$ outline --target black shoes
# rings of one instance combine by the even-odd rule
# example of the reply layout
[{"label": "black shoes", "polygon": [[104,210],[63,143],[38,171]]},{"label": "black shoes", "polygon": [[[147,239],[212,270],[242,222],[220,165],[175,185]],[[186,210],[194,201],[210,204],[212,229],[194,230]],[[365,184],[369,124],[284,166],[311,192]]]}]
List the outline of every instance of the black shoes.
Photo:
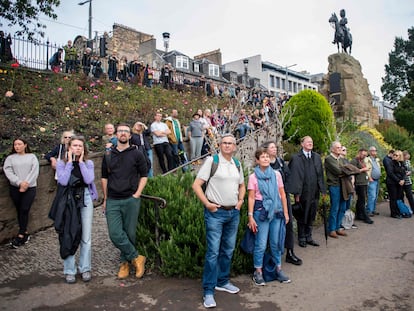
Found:
[{"label": "black shoes", "polygon": [[306,241],[299,241],[299,243],[298,243],[300,247],[305,247],[303,248],[307,247],[307,245]]},{"label": "black shoes", "polygon": [[289,263],[296,265],[300,265],[302,264],[302,260],[295,255],[292,249],[288,249],[287,251],[286,258],[286,262]]},{"label": "black shoes", "polygon": [[308,241],[306,241],[306,243],[312,246],[319,247],[320,246],[316,241],[312,240]]}]

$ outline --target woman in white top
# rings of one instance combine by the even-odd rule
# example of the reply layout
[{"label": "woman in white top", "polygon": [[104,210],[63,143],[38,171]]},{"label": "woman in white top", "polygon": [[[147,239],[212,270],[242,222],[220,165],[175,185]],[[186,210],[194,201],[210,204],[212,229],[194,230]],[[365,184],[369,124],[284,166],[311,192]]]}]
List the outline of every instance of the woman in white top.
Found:
[{"label": "woman in white top", "polygon": [[12,240],[11,245],[14,249],[27,243],[30,238],[27,228],[29,219],[29,213],[36,194],[37,179],[39,174],[39,163],[37,157],[31,152],[26,140],[18,138],[13,141],[13,145],[11,153],[6,159],[4,163],[3,170],[10,184],[10,196],[17,210],[19,229],[18,235]]}]

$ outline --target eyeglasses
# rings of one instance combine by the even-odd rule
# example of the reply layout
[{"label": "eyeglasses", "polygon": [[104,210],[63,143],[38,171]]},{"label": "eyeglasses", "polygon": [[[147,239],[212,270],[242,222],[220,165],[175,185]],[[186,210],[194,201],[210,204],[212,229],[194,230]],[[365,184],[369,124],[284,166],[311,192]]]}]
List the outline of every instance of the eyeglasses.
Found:
[{"label": "eyeglasses", "polygon": [[118,129],[120,130],[117,130],[118,133],[130,133],[130,130]]}]

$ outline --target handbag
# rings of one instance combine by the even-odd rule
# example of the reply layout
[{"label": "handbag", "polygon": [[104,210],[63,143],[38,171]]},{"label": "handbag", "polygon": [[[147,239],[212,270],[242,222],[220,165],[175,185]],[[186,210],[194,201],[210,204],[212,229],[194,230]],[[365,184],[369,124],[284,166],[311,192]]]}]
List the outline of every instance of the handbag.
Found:
[{"label": "handbag", "polygon": [[248,254],[253,254],[253,253],[255,246],[255,239],[256,237],[254,233],[247,227],[244,234],[242,241],[241,240],[240,246],[243,251]]},{"label": "handbag", "polygon": [[270,251],[266,251],[263,258],[263,263],[262,274],[265,281],[266,282],[268,282],[273,281],[277,279],[277,265],[274,261],[272,255],[268,252]]},{"label": "handbag", "polygon": [[412,216],[413,212],[410,207],[405,204],[402,200],[397,200],[397,202],[396,202],[401,215],[408,218]]}]

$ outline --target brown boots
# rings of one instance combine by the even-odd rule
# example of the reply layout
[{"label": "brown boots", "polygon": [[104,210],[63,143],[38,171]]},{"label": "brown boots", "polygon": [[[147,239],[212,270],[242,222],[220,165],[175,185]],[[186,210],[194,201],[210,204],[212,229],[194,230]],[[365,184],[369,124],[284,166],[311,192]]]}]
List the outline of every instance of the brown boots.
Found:
[{"label": "brown boots", "polygon": [[[131,264],[135,267],[136,271],[136,275],[135,273],[136,278],[142,278],[143,275],[145,271],[145,267],[146,257],[140,255],[131,261]],[[121,263],[120,268],[118,274],[118,278],[121,279],[127,278],[129,275],[130,269],[129,264],[128,262],[125,262]]]},{"label": "brown boots", "polygon": [[136,258],[131,261],[132,265],[135,267],[136,271],[136,276],[137,278],[141,278],[143,275],[145,271],[145,267],[146,257],[142,256],[143,255],[138,255]]},{"label": "brown boots", "polygon": [[120,268],[118,274],[118,278],[123,279],[128,277],[129,275],[129,263],[127,262],[123,262],[122,264],[121,262]]}]

